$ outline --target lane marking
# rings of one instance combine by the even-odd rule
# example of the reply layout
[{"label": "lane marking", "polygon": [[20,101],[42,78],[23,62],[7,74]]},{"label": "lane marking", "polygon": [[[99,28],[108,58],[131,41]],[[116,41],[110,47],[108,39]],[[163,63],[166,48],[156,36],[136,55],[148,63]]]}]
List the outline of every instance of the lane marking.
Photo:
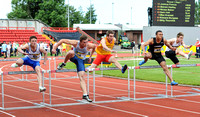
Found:
[{"label": "lane marking", "polygon": [[200,115],[200,112],[198,112],[187,110],[177,108],[166,106],[154,104],[150,103],[137,101],[137,103],[140,103],[153,106],[158,107],[166,108],[167,109],[180,111],[190,113],[196,114]]},{"label": "lane marking", "polygon": [[141,114],[128,111],[120,109],[110,107],[106,106],[104,106],[96,104],[91,104],[97,106],[108,109],[117,111],[130,114],[135,115],[141,116],[144,117],[149,117],[147,115],[143,115]]},{"label": "lane marking", "polygon": [[1,113],[3,113],[12,117],[17,117],[11,114],[0,110]]}]

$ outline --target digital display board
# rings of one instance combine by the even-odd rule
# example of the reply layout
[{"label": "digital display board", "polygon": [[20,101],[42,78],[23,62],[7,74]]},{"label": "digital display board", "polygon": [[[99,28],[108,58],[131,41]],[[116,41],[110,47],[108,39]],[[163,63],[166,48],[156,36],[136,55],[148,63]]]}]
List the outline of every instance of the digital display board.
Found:
[{"label": "digital display board", "polygon": [[153,10],[152,14],[153,20],[153,26],[194,26],[194,20],[195,4],[195,0],[153,0]]}]

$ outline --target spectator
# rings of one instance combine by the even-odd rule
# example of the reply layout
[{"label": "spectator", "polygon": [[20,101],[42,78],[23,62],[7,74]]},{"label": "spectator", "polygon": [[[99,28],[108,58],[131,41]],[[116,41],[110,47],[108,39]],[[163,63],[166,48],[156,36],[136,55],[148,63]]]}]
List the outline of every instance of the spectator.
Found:
[{"label": "spectator", "polygon": [[196,40],[198,41],[195,43],[196,49],[196,55],[195,53],[196,57],[196,58],[200,58],[200,43],[198,37]]},{"label": "spectator", "polygon": [[10,41],[7,45],[7,56],[9,59],[11,52],[11,45]]},{"label": "spectator", "polygon": [[1,52],[2,48],[2,43],[0,41],[0,58],[2,55],[2,50]]},{"label": "spectator", "polygon": [[[24,43],[20,45],[21,48],[27,43],[23,42]],[[21,49],[25,52],[26,52],[26,49]]]},{"label": "spectator", "polygon": [[66,54],[66,50],[67,44],[63,43],[62,44],[62,55],[60,56],[65,56]]},{"label": "spectator", "polygon": [[17,41],[14,46],[14,42],[13,44],[14,52],[14,56],[18,56],[18,53],[17,48],[19,47],[19,43]]},{"label": "spectator", "polygon": [[2,50],[4,57],[5,60],[7,57],[7,45],[5,41],[4,41],[2,45]]},{"label": "spectator", "polygon": [[132,52],[133,53],[134,53],[135,41],[132,40],[131,44]]},{"label": "spectator", "polygon": [[50,54],[52,57],[52,53],[53,45],[51,41],[49,45],[50,49]]}]

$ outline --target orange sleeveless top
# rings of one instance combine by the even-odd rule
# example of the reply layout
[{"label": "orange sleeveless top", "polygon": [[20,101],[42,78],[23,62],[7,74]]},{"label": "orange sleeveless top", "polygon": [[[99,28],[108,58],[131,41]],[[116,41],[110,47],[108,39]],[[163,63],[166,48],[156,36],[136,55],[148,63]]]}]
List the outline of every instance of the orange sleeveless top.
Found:
[{"label": "orange sleeveless top", "polygon": [[[101,44],[97,46],[96,50],[97,54],[103,55],[107,55],[112,53],[109,51],[104,50],[102,44],[100,43]],[[106,46],[112,50],[112,49],[114,45],[114,38],[110,44],[108,41],[106,36],[105,38],[104,38],[106,42]]]}]

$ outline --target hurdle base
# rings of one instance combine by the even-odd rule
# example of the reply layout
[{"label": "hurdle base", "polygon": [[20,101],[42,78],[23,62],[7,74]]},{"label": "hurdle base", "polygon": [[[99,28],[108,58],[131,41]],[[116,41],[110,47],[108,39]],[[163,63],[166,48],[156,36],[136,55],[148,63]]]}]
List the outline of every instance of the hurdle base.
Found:
[{"label": "hurdle base", "polygon": [[125,96],[121,97],[116,97],[117,99],[122,100],[130,100],[130,98],[128,97],[123,97]]},{"label": "hurdle base", "polygon": [[153,94],[153,96],[159,97],[163,97],[167,98],[168,97],[172,97],[170,95],[158,94]]},{"label": "hurdle base", "polygon": [[77,102],[83,103],[87,104],[92,102],[89,102],[83,99],[84,100],[77,100]]}]

